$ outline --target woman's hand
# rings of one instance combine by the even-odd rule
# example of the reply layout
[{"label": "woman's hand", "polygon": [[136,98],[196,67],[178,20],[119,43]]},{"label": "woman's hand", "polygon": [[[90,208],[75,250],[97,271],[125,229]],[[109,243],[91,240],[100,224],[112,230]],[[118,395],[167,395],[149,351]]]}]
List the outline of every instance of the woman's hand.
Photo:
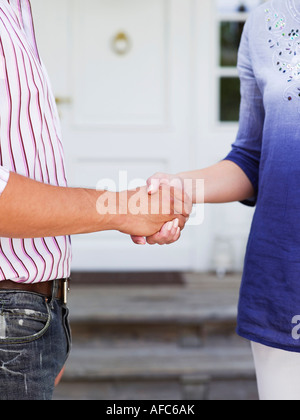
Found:
[{"label": "woman's hand", "polygon": [[138,245],[146,245],[147,243],[150,245],[168,245],[174,243],[178,241],[181,235],[181,230],[179,226],[179,222],[177,218],[175,221],[166,223],[159,232],[154,235],[147,238],[143,237],[132,236],[133,242]]}]

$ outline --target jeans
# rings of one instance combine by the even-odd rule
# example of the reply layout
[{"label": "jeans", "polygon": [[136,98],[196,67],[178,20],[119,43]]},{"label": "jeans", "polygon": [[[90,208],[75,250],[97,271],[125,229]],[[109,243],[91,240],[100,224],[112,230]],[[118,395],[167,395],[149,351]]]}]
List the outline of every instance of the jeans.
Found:
[{"label": "jeans", "polygon": [[4,291],[0,293],[0,400],[52,400],[55,380],[62,369],[68,357],[71,346],[71,338],[68,317],[69,311],[63,303],[55,299],[51,301],[38,294],[28,292]]}]

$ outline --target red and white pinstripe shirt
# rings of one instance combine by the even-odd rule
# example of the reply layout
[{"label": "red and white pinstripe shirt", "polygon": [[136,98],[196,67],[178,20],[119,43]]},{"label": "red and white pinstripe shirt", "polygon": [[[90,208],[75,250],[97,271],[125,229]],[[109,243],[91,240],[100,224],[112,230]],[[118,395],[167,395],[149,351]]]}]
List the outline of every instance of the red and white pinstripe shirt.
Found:
[{"label": "red and white pinstripe shirt", "polygon": [[[64,156],[59,119],[54,98],[51,89],[47,73],[38,52],[34,31],[30,2],[29,0],[0,0],[0,195],[6,187],[9,177],[9,172],[14,172],[38,181],[57,186],[67,186],[65,171]],[[36,283],[70,276],[71,246],[70,237],[54,237],[52,238],[30,239],[25,240],[0,238],[0,280],[9,279],[17,282]]]}]

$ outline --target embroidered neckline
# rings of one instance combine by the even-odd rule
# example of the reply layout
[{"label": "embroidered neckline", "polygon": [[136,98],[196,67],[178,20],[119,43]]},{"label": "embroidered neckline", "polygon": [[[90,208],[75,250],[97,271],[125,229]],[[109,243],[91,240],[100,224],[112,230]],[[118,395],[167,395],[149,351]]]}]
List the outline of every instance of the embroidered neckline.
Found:
[{"label": "embroidered neckline", "polygon": [[[300,99],[300,87],[299,83],[300,77],[300,28],[295,27],[292,29],[288,22],[284,13],[276,11],[273,6],[275,2],[272,2],[269,8],[265,9],[267,30],[269,34],[268,41],[269,47],[273,52],[272,58],[274,67],[286,78],[287,86],[283,94],[284,100],[290,102],[297,98]],[[298,101],[298,111],[300,114],[300,104]],[[295,0],[288,0],[290,5]],[[298,13],[299,19],[300,22],[300,13]]]}]

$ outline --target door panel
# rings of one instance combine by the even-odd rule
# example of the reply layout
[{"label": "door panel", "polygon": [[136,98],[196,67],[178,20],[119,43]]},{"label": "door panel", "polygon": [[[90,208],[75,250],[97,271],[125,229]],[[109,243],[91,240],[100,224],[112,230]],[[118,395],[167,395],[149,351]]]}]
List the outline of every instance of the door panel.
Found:
[{"label": "door panel", "polygon": [[[48,34],[45,27],[37,23],[37,30],[46,64],[50,63],[49,71],[60,103],[69,185],[95,188],[101,180],[109,178],[117,190],[127,189],[126,178],[130,186],[144,185],[147,177],[158,171],[175,172],[190,167],[190,109],[192,105],[190,83],[191,68],[192,0],[54,0],[49,4],[40,5],[38,0],[33,0],[32,4],[37,18],[41,21],[50,16],[54,23],[58,10],[66,11],[60,17],[61,23],[65,18],[65,27],[60,23],[51,41],[59,47],[56,56],[63,60],[55,64],[53,47],[48,51]],[[192,247],[191,232],[187,228],[181,242],[171,247],[147,247],[143,249],[131,244],[131,239],[115,232],[89,235],[73,238],[74,256],[74,268],[82,270],[192,269]],[[120,171],[127,176],[120,180]]]},{"label": "door panel", "polygon": [[[74,36],[76,49],[73,63],[76,69],[74,76],[75,107],[74,112],[74,122],[85,126],[102,125],[160,125],[165,124],[167,92],[167,48],[169,6],[169,2],[164,0],[143,1],[139,0],[74,0]],[[117,44],[124,42],[124,53],[120,54],[122,47]]]}]

